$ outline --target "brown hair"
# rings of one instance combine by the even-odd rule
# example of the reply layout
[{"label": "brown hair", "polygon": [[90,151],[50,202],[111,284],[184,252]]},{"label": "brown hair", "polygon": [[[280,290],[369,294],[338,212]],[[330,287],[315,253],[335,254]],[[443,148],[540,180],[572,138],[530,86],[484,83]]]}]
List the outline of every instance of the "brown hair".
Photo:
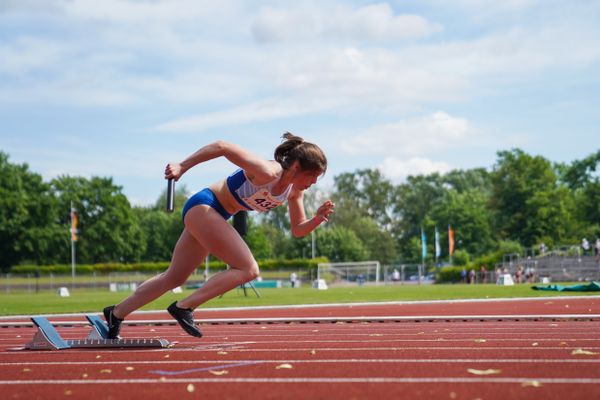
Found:
[{"label": "brown hair", "polygon": [[323,175],[327,168],[327,160],[325,155],[321,149],[315,144],[303,141],[304,139],[287,131],[282,137],[285,141],[275,149],[274,157],[276,161],[280,163],[284,170],[289,169],[295,161],[298,161],[302,170],[315,171],[320,171]]}]

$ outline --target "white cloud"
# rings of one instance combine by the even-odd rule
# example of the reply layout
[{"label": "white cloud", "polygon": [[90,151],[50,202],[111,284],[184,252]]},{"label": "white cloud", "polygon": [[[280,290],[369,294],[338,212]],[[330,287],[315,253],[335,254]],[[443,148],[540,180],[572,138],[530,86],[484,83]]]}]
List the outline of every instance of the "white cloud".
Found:
[{"label": "white cloud", "polygon": [[404,120],[394,123],[372,127],[341,144],[341,149],[349,154],[379,154],[399,156],[416,156],[441,152],[453,147],[462,145],[476,133],[465,119],[451,116],[442,111],[426,116]]},{"label": "white cloud", "polygon": [[152,130],[161,132],[165,131],[172,132],[188,132],[201,131],[212,128],[230,125],[235,125],[276,120],[277,119],[292,117],[308,114],[328,108],[323,102],[316,101],[312,104],[291,100],[275,98],[270,98],[215,112],[209,112],[189,117],[182,118],[169,121],[152,128]]},{"label": "white cloud", "polygon": [[263,8],[252,24],[252,33],[259,42],[283,42],[293,40],[315,39],[352,40],[367,41],[371,40],[380,41],[387,41],[419,38],[429,36],[442,30],[442,25],[433,23],[418,15],[404,14],[395,15],[388,3],[378,3],[353,9],[347,6],[339,5],[331,9],[325,7],[305,9],[297,8],[276,9],[271,7]]},{"label": "white cloud", "polygon": [[183,21],[189,21],[200,22],[214,20],[215,16],[229,13],[238,8],[238,1],[222,0],[218,2],[193,0],[162,0],[142,1],[104,0],[100,1],[92,0],[72,0],[62,2],[64,12],[69,16],[80,19],[104,20],[118,22],[140,22],[144,24],[163,22],[179,23]]},{"label": "white cloud", "polygon": [[437,172],[441,174],[447,173],[454,168],[447,163],[442,161],[433,161],[427,158],[415,157],[405,160],[399,159],[395,157],[386,157],[383,161],[377,168],[387,177],[395,183],[398,183],[404,180],[409,176],[426,175]]},{"label": "white cloud", "polygon": [[0,73],[8,74],[16,76],[24,76],[35,70],[50,69],[56,68],[56,63],[63,57],[67,50],[67,46],[58,42],[41,38],[30,36],[22,36],[13,41],[0,46]]}]

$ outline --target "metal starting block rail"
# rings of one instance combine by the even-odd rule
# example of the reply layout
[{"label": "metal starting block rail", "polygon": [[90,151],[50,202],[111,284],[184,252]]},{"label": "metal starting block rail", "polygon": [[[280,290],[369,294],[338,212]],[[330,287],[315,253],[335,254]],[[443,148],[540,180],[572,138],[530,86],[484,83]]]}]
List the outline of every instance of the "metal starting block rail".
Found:
[{"label": "metal starting block rail", "polygon": [[170,342],[165,339],[130,338],[126,339],[119,338],[113,339],[108,339],[108,328],[104,321],[99,317],[94,315],[86,315],[86,317],[92,328],[92,329],[86,338],[73,340],[63,339],[53,325],[44,317],[31,317],[32,321],[38,329],[31,342],[26,345],[24,349],[33,350],[57,350],[75,348],[165,348],[170,346]]}]

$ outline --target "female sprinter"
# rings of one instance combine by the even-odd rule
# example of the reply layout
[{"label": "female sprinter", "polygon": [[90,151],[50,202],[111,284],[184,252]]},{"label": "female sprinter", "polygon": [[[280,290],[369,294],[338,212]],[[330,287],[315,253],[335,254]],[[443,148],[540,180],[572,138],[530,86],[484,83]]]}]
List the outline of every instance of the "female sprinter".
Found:
[{"label": "female sprinter", "polygon": [[320,148],[288,132],[283,135],[284,142],[275,149],[274,160],[264,160],[236,145],[219,141],[201,148],[182,162],[167,164],[164,178],[177,180],[188,170],[198,164],[223,156],[240,168],[230,176],[193,195],[186,203],[183,210],[184,229],[175,247],[169,268],[163,273],[144,282],[134,293],[117,305],[106,307],[103,312],[109,327],[109,338],[118,338],[122,321],[131,313],[170,290],[183,284],[208,255],[212,254],[226,263],[230,268],[215,275],[200,288],[187,297],[170,305],[167,310],[188,334],[198,337],[203,336],[194,321],[193,310],[207,301],[257,277],[259,273],[259,266],[242,238],[227,221],[232,215],[242,210],[268,211],[288,201],[292,235],[298,238],[307,235],[328,219],[335,205],[329,200],[322,204],[312,218],[306,218],[303,203],[303,192],[316,182],[317,178],[325,172],[327,167],[326,157]]}]

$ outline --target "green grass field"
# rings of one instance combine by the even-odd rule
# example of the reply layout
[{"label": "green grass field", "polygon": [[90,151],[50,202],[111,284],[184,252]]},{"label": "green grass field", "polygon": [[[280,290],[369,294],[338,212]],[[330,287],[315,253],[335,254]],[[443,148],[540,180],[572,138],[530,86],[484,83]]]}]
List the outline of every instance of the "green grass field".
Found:
[{"label": "green grass field", "polygon": [[[456,285],[407,285],[334,287],[327,290],[318,290],[307,287],[295,289],[288,288],[274,289],[258,289],[261,297],[257,298],[250,289],[246,298],[242,290],[238,289],[228,292],[221,298],[216,298],[201,306],[210,308],[257,306],[315,304],[392,301],[408,301],[528,297],[569,296],[588,295],[595,294],[588,292],[560,292],[532,290],[529,284],[511,286],[454,284]],[[6,293],[0,294],[0,315],[28,315],[56,313],[100,312],[103,307],[116,303],[129,294],[125,292],[111,292],[104,290],[76,290],[71,291],[71,297],[61,298],[54,292],[26,293],[28,292]],[[189,294],[189,289],[177,294],[169,292],[143,308],[145,310],[163,310],[172,302]]]}]

